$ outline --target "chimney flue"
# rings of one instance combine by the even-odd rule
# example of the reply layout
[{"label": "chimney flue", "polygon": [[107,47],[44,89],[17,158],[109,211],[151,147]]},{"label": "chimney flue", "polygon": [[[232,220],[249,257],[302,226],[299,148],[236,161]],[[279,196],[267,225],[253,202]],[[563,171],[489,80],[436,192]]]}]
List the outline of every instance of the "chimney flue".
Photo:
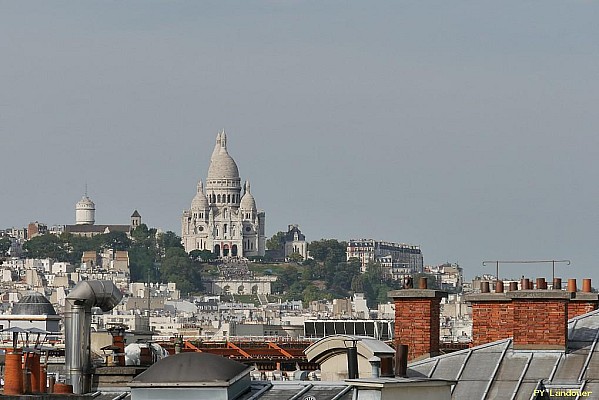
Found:
[{"label": "chimney flue", "polygon": [[593,292],[592,291],[591,284],[591,279],[583,279],[582,290],[582,292],[589,293]]},{"label": "chimney flue", "polygon": [[528,290],[529,288],[529,279],[527,278],[523,278],[521,281],[521,286],[522,290]]},{"label": "chimney flue", "polygon": [[562,282],[561,278],[554,278],[553,283],[553,289],[556,290],[561,290],[562,288]]},{"label": "chimney flue", "polygon": [[568,281],[567,291],[571,293],[577,292],[577,283],[575,278],[569,278]]},{"label": "chimney flue", "polygon": [[504,284],[502,280],[497,280],[496,283],[495,292],[498,293],[503,293],[504,291]]},{"label": "chimney flue", "polygon": [[400,377],[407,377],[407,373],[408,351],[408,345],[398,343],[396,347],[395,360],[395,376]]},{"label": "chimney flue", "polygon": [[347,348],[348,368],[348,379],[355,379],[359,378],[358,367],[358,362],[357,347],[355,341],[352,341]]},{"label": "chimney flue", "polygon": [[537,278],[536,281],[536,287],[538,290],[542,290],[546,288],[545,285],[545,278]]},{"label": "chimney flue", "polygon": [[378,356],[374,356],[368,360],[371,365],[372,369],[372,378],[379,378],[380,376],[380,368],[381,360]]},{"label": "chimney flue", "polygon": [[517,291],[518,289],[518,283],[516,282],[510,282],[509,286],[509,290],[512,291]]},{"label": "chimney flue", "polygon": [[484,293],[489,293],[490,291],[489,283],[488,281],[485,281],[481,282],[481,292]]},{"label": "chimney flue", "polygon": [[428,287],[427,282],[427,278],[425,277],[420,277],[419,280],[419,289],[427,289]]}]

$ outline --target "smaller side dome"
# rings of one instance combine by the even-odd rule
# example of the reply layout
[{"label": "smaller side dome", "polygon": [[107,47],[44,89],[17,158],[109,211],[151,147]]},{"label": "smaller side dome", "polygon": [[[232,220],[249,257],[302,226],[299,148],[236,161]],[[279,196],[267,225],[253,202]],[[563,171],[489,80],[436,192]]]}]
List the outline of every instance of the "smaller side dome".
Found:
[{"label": "smaller side dome", "polygon": [[37,292],[30,292],[13,305],[12,315],[56,315],[56,311],[48,299],[43,295]]},{"label": "smaller side dome", "polygon": [[191,209],[196,210],[204,210],[208,208],[209,206],[208,200],[203,192],[203,185],[201,179],[198,184],[197,191],[197,192],[191,203]]},{"label": "smaller side dome", "polygon": [[254,198],[250,191],[250,183],[246,180],[245,187],[245,192],[240,202],[240,208],[246,210],[251,210],[256,211],[257,207],[256,208],[256,203]]}]

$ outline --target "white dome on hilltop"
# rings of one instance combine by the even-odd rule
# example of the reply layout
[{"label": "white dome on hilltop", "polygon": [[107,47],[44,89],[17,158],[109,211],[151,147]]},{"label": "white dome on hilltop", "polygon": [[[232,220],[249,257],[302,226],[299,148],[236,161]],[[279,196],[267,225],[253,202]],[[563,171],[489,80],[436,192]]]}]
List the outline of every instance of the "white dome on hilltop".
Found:
[{"label": "white dome on hilltop", "polygon": [[208,181],[222,179],[230,179],[239,180],[239,170],[234,160],[228,153],[226,145],[226,133],[223,131],[217,135],[216,144],[212,155],[207,178]]}]

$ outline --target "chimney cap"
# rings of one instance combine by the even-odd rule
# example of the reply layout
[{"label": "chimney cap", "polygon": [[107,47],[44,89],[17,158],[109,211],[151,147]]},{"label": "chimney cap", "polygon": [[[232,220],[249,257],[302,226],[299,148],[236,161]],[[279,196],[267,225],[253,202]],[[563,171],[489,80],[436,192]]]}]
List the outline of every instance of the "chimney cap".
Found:
[{"label": "chimney cap", "polygon": [[576,301],[576,300],[581,301],[599,301],[599,293],[577,292],[572,292],[573,298],[572,296],[571,300]]},{"label": "chimney cap", "polygon": [[464,295],[464,300],[467,302],[511,302],[511,298],[506,296],[506,293],[478,293],[474,294]]},{"label": "chimney cap", "polygon": [[388,297],[393,298],[446,298],[448,295],[448,293],[444,291],[429,289],[402,289],[398,290],[393,290],[388,292]]},{"label": "chimney cap", "polygon": [[506,294],[509,298],[514,299],[531,300],[558,299],[568,300],[573,298],[572,293],[566,291],[558,290],[523,290],[510,292]]}]

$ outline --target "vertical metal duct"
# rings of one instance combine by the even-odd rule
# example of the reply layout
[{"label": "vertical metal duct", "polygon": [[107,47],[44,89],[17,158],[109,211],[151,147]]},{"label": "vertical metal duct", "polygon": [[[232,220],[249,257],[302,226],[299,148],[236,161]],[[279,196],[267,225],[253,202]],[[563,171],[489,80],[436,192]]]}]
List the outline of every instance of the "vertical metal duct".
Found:
[{"label": "vertical metal duct", "polygon": [[348,379],[355,379],[359,378],[358,367],[358,357],[357,348],[354,342],[353,346],[347,347],[348,369]]},{"label": "vertical metal duct", "polygon": [[78,394],[88,393],[91,389],[91,368],[90,347],[91,307],[99,307],[105,312],[114,308],[122,300],[122,294],[112,281],[98,281],[83,281],[76,285],[66,298],[65,319],[65,361],[68,381],[73,387],[73,393]]},{"label": "vertical metal duct", "polygon": [[398,343],[396,344],[395,363],[395,376],[400,377],[407,377],[408,352],[408,345]]}]

